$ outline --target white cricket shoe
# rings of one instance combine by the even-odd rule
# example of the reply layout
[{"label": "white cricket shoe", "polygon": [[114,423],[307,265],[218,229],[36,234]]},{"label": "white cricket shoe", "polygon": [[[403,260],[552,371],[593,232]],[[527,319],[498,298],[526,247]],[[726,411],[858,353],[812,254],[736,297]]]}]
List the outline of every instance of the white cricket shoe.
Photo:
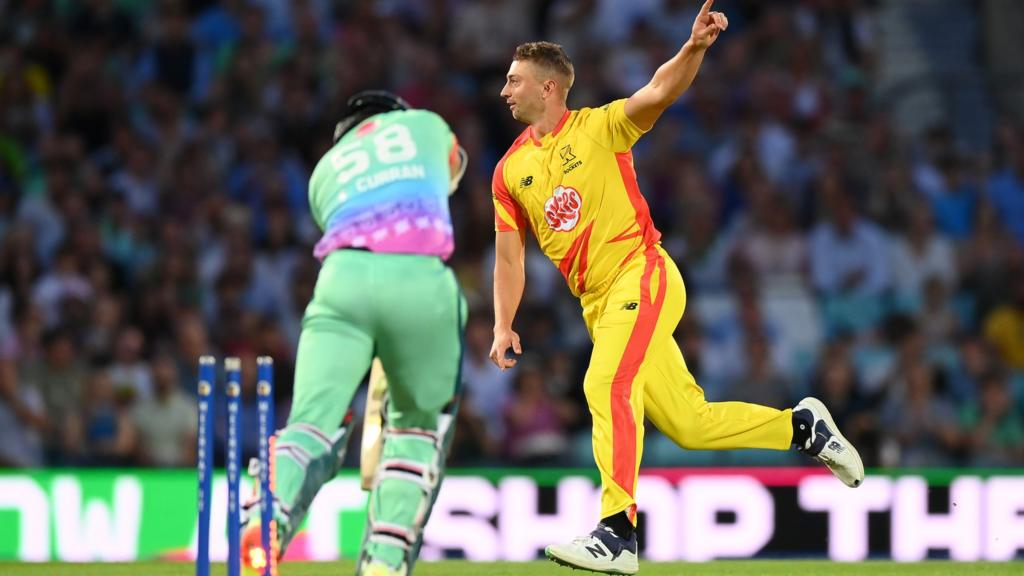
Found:
[{"label": "white cricket shoe", "polygon": [[629,540],[620,537],[604,524],[598,524],[597,528],[588,535],[575,538],[569,545],[551,545],[545,548],[545,553],[548,558],[558,564],[569,567],[583,569],[601,573],[631,575],[639,571],[637,552],[637,538],[635,532]]},{"label": "white cricket shoe", "polygon": [[802,446],[798,444],[796,448],[826,465],[838,479],[848,486],[857,487],[863,482],[865,475],[862,460],[854,446],[842,435],[824,404],[815,398],[807,397],[800,401],[793,410],[794,417],[798,420],[801,428],[807,426],[810,432],[809,438]]}]

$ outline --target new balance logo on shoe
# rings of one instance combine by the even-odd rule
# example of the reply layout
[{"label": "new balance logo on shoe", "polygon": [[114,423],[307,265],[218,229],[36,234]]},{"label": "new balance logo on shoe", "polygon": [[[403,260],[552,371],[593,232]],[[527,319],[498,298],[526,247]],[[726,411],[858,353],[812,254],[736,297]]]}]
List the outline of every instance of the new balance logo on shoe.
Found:
[{"label": "new balance logo on shoe", "polygon": [[607,552],[600,546],[586,546],[585,549],[595,558],[603,557],[607,556]]}]

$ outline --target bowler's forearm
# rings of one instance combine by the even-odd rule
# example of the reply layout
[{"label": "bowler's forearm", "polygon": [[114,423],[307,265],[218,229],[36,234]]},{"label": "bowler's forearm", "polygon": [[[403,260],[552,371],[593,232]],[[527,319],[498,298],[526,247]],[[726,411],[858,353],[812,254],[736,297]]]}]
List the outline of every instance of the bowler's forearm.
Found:
[{"label": "bowler's forearm", "polygon": [[689,88],[697,74],[703,59],[706,49],[696,48],[689,40],[672,58],[661,65],[657,70],[650,81],[649,86],[655,98],[667,106],[673,103]]},{"label": "bowler's forearm", "polygon": [[495,329],[510,329],[522,298],[525,284],[525,272],[522,263],[504,261],[500,258],[495,262],[494,279],[494,303]]}]

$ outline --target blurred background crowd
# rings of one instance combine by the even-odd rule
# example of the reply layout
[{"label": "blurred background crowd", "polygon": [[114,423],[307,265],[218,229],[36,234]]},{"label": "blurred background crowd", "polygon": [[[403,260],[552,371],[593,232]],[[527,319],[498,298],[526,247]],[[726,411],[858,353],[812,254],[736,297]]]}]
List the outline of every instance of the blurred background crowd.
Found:
[{"label": "blurred background crowd", "polygon": [[[633,93],[687,40],[699,0],[0,0],[0,438],[0,466],[194,465],[196,359],[202,354],[239,355],[246,369],[243,418],[255,423],[254,357],[265,353],[275,357],[280,423],[287,416],[296,341],[319,266],[311,251],[318,234],[306,206],[306,184],[348,96],[361,89],[386,87],[446,118],[471,156],[470,172],[451,202],[456,233],[455,267],[471,306],[463,371],[465,396],[451,462],[461,465],[588,465],[592,460],[582,377],[591,349],[578,307],[555,267],[532,246],[527,261],[527,292],[516,324],[526,353],[515,370],[500,372],[490,364],[493,215],[489,187],[492,168],[520,130],[498,94],[516,43],[546,38],[564,45],[577,66],[571,107],[595,106]],[[1024,59],[1024,4],[1011,0],[720,0],[714,7],[730,16],[730,28],[711,50],[693,87],[634,149],[641,189],[688,286],[688,308],[676,335],[689,366],[711,400],[736,399],[787,408],[809,392],[823,399],[870,466],[1024,466]],[[792,452],[684,452],[648,426],[645,464],[801,464]],[[244,450],[255,453],[256,434],[248,434]]]}]

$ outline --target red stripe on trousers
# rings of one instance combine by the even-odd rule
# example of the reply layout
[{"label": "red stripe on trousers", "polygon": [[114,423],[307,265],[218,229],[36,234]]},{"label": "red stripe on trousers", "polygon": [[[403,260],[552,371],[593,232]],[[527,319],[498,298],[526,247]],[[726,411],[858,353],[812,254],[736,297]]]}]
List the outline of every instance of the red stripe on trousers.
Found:
[{"label": "red stripe on trousers", "polygon": [[[613,480],[632,497],[636,494],[634,484],[637,462],[636,444],[637,440],[636,424],[630,402],[633,382],[644,359],[659,317],[666,293],[666,268],[662,257],[654,246],[646,250],[647,260],[641,282],[641,296],[638,315],[612,383],[611,400],[613,444],[612,450],[613,470]],[[658,293],[653,302],[651,296],[651,281],[655,268],[660,268]]]}]

